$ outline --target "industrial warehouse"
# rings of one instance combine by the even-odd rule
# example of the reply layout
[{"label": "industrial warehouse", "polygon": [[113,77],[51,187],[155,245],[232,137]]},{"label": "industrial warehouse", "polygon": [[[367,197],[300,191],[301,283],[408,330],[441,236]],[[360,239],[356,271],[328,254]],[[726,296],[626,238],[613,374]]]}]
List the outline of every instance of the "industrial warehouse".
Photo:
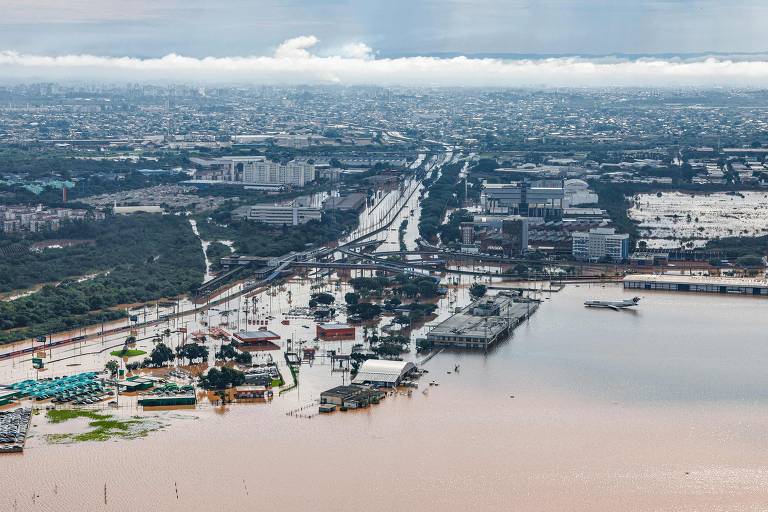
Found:
[{"label": "industrial warehouse", "polygon": [[520,298],[510,292],[500,292],[494,297],[481,299],[464,308],[431,330],[427,335],[427,341],[432,343],[436,347],[443,347],[478,348],[486,350],[495,343],[504,339],[509,336],[514,328],[536,311],[539,302]]}]

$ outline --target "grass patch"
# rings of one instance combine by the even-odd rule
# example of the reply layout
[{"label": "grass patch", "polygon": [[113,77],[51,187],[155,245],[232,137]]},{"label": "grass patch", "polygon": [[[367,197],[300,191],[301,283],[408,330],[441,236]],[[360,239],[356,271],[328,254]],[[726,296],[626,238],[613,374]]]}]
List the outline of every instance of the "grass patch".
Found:
[{"label": "grass patch", "polygon": [[288,365],[289,370],[291,373],[293,377],[293,383],[290,387],[282,389],[279,391],[278,396],[282,396],[283,393],[293,389],[298,386],[298,377],[297,372],[299,371],[292,366],[293,365]]},{"label": "grass patch", "polygon": [[162,428],[162,424],[156,420],[139,417],[123,420],[116,419],[109,415],[86,410],[73,409],[71,410],[52,410],[47,412],[47,417],[51,423],[60,423],[77,418],[87,418],[92,420],[88,424],[91,429],[87,432],[74,434],[68,433],[51,434],[46,437],[49,443],[66,443],[92,441],[105,441],[116,438],[129,439],[146,436],[149,432]]},{"label": "grass patch", "polygon": [[111,416],[98,413],[94,411],[75,409],[64,409],[58,410],[49,410],[46,414],[50,423],[61,423],[73,419],[83,417],[95,420],[103,420],[111,418]]},{"label": "grass patch", "polygon": [[148,352],[136,349],[132,349],[124,350],[121,349],[110,352],[110,355],[120,358],[125,357],[134,357],[144,355]]}]

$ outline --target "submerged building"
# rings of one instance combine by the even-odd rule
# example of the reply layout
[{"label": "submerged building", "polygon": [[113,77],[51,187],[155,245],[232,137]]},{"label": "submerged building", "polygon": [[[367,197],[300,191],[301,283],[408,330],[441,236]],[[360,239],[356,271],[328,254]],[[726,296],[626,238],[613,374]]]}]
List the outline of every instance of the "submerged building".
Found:
[{"label": "submerged building", "polygon": [[626,276],[623,281],[624,289],[653,290],[688,292],[695,292],[746,295],[768,297],[768,280],[762,279],[737,278],[704,276],[675,275],[636,274]]},{"label": "submerged building", "polygon": [[506,292],[501,292],[495,296],[483,298],[464,308],[432,329],[427,335],[427,341],[438,347],[451,347],[488,349],[491,345],[508,337],[514,328],[536,311],[538,307],[538,302],[518,298],[513,294]]},{"label": "submerged building", "polygon": [[363,386],[354,384],[347,386],[338,386],[322,392],[320,396],[320,403],[334,406],[338,406],[353,409],[365,407],[373,403],[377,403],[384,395],[380,392],[367,386]]}]

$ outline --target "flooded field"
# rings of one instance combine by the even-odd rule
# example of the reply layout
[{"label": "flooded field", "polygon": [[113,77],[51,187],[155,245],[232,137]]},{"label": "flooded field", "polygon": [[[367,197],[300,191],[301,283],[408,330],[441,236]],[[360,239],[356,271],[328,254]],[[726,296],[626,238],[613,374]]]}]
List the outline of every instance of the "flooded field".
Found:
[{"label": "flooded field", "polygon": [[768,235],[768,193],[744,191],[734,195],[727,193],[701,194],[692,195],[679,192],[670,192],[655,194],[640,194],[633,197],[629,216],[640,223],[643,238],[647,243],[649,248],[703,247],[707,241],[718,238],[739,236],[745,237]]},{"label": "flooded field", "polygon": [[[543,303],[538,313],[509,339],[488,353],[443,351],[423,366],[430,372],[411,396],[396,394],[363,411],[302,418],[285,414],[312,403],[321,391],[345,381],[323,358],[301,368],[297,387],[267,403],[214,406],[206,402],[195,409],[151,412],[122,407],[115,413],[120,419],[147,413],[166,426],[142,438],[68,444],[47,444],[44,436],[56,432],[37,414],[24,454],[3,456],[0,465],[5,485],[0,494],[0,510],[200,510],[255,510],[268,500],[270,508],[283,511],[424,509],[461,510],[760,510],[768,498],[768,409],[765,332],[765,300],[749,298],[655,293],[646,296],[637,312],[584,309],[584,299],[614,299],[629,296],[618,286],[569,286],[559,293],[540,294]],[[258,302],[277,318],[305,297],[318,280],[294,279],[274,297],[263,291]],[[441,301],[441,315],[468,299],[461,285]],[[303,337],[302,320],[274,326],[285,336]],[[338,296],[346,290],[329,283],[321,285]],[[4,380],[15,368],[4,363],[0,370]],[[208,321],[220,323],[214,311]],[[426,386],[433,379],[440,387]]]}]

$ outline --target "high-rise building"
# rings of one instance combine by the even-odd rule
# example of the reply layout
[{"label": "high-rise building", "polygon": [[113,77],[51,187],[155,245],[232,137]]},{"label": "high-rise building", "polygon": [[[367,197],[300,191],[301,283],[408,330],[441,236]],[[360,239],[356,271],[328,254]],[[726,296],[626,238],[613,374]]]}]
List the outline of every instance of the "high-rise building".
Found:
[{"label": "high-rise building", "polygon": [[538,183],[522,182],[507,184],[484,184],[480,199],[484,212],[491,213],[518,215],[525,217],[540,217],[548,220],[562,217],[564,193],[562,181],[557,181],[553,183],[547,182]]},{"label": "high-rise building", "polygon": [[467,245],[474,243],[474,223],[470,222],[462,222],[460,225],[461,243]]},{"label": "high-rise building", "polygon": [[502,240],[506,255],[511,257],[520,255],[526,252],[528,248],[528,219],[521,216],[510,216],[502,220]]},{"label": "high-rise building", "polygon": [[604,259],[609,259],[613,261],[622,261],[627,259],[629,255],[629,234],[617,234],[614,228],[594,228],[586,232],[577,232],[573,233],[573,240],[572,253],[575,258],[580,260],[597,261]]}]

